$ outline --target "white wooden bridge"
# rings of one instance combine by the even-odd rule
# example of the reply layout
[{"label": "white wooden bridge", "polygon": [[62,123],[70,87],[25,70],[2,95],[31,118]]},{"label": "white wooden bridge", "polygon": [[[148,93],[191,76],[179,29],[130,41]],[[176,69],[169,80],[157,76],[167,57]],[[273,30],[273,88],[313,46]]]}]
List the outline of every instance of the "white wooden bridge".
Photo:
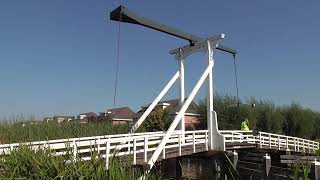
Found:
[{"label": "white wooden bridge", "polygon": [[[222,34],[200,41],[195,42],[192,46],[188,45],[172,51],[179,63],[179,69],[172,78],[139,119],[128,134],[122,134],[103,136],[87,137],[23,143],[33,149],[50,148],[53,154],[57,156],[72,152],[74,160],[89,160],[92,158],[103,158],[106,163],[106,170],[109,166],[109,161],[111,156],[121,156],[132,157],[133,164],[144,164],[148,167],[147,171],[151,170],[157,160],[175,157],[208,151],[220,151],[235,150],[241,148],[261,148],[274,149],[299,152],[314,153],[319,147],[319,143],[305,139],[263,132],[254,133],[251,131],[226,131],[218,130],[218,124],[217,115],[213,108],[213,74],[212,70],[214,65],[213,52],[218,46],[217,41],[224,39],[224,35]],[[136,133],[135,132],[158,103],[171,87],[179,78],[180,109],[169,128],[164,132],[158,132]],[[202,85],[207,79],[207,130],[185,131],[184,123],[184,114]],[[208,58],[208,65],[198,81],[187,98],[185,100],[184,77],[184,61],[187,56],[195,52],[207,52]],[[1,144],[0,149],[1,155],[11,154],[9,153],[22,144]],[[96,151],[97,153],[90,153]],[[90,157],[93,155],[97,157]]]},{"label": "white wooden bridge", "polygon": [[[74,160],[89,160],[92,158],[101,158],[105,159],[107,170],[109,166],[109,161],[112,156],[123,156],[132,157],[132,161],[133,165],[147,163],[150,159],[156,148],[164,137],[165,132],[150,132],[146,133],[122,134],[113,135],[88,137],[43,141],[29,142],[24,144],[35,150],[38,149],[51,149],[53,155],[59,156],[68,153],[72,153]],[[235,150],[241,148],[269,148],[287,151],[313,153],[319,148],[319,143],[317,142],[295,137],[281,135],[262,132],[255,134],[251,131],[236,131],[226,130],[224,131],[218,131],[223,135],[225,143],[226,150]],[[175,131],[170,137],[162,151],[161,156],[156,160],[159,160],[207,151],[209,150],[208,141],[208,130],[198,130],[194,131],[184,131],[184,138],[181,131]],[[4,144],[0,145],[0,154],[3,155],[10,154],[11,151],[21,146],[22,144],[16,143],[14,144]],[[96,157],[90,157],[94,154]],[[95,151],[97,153],[91,153]]]}]

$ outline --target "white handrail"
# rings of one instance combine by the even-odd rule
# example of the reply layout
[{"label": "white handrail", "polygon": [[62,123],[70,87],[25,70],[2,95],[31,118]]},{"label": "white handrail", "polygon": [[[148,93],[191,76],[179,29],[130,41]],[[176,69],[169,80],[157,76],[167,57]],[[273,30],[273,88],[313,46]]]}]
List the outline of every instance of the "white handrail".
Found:
[{"label": "white handrail", "polygon": [[[77,160],[81,157],[82,160],[90,160],[92,157],[90,152],[95,151],[99,153],[96,155],[105,159],[107,169],[110,156],[115,152],[116,148],[120,146],[123,150],[117,153],[116,156],[133,155],[133,164],[137,164],[137,154],[142,152],[145,163],[151,160],[148,158],[148,154],[154,152],[163,139],[165,132],[149,132],[147,133],[121,134],[115,135],[99,136],[79,138],[65,139],[45,141],[30,142],[24,143],[26,145],[35,150],[45,148],[50,148],[55,156],[63,155],[71,151],[73,159]],[[319,149],[319,142],[309,140],[295,137],[263,132],[259,132],[255,135],[252,131],[230,131],[224,130],[219,132],[225,137],[225,143],[245,143],[256,144],[261,148],[273,148],[283,150],[294,151],[315,152],[315,150]],[[208,130],[185,131],[183,135],[182,131],[177,130],[172,133],[162,151],[162,158],[166,157],[165,150],[175,147],[181,156],[183,153],[183,147],[188,146],[192,147],[193,152],[197,152],[196,148],[200,144],[204,145],[204,150],[208,150]],[[11,144],[0,145],[0,155],[10,154],[10,152],[22,144],[15,143]],[[181,143],[181,138],[184,138],[185,143]]]}]

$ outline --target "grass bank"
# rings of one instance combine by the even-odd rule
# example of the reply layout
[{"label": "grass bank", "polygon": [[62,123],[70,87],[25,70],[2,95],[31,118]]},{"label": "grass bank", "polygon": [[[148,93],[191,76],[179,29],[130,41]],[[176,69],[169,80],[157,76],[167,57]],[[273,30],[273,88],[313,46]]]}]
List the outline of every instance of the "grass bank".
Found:
[{"label": "grass bank", "polygon": [[[10,155],[0,158],[0,179],[91,179],[126,180],[137,179],[141,176],[140,172],[132,168],[129,163],[117,161],[116,160],[111,162],[109,171],[105,171],[105,163],[104,159],[94,158],[88,161],[73,160],[72,153],[68,153],[63,156],[51,156],[52,150],[42,150],[34,151],[25,146],[23,146],[13,151]],[[153,174],[149,174],[146,178],[151,180],[156,179],[160,178]]]},{"label": "grass bank", "polygon": [[95,123],[82,124],[76,123],[59,123],[55,122],[47,123],[40,122],[37,124],[32,124],[23,122],[9,123],[2,122],[0,125],[0,144],[11,143],[16,143],[32,141],[47,140],[57,139],[72,138],[90,136],[106,135],[113,134],[117,134],[126,133],[130,130],[128,125],[113,125],[109,122]]}]

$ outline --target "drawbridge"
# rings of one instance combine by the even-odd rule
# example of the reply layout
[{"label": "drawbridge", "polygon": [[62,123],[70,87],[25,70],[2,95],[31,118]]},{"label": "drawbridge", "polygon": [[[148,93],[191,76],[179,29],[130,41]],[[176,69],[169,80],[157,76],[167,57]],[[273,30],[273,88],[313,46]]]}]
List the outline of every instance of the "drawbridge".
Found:
[{"label": "drawbridge", "polygon": [[[132,157],[132,165],[141,165],[145,167],[147,171],[151,170],[157,161],[170,158],[211,151],[232,151],[244,148],[267,149],[273,149],[290,152],[302,152],[312,154],[319,149],[319,143],[311,140],[265,132],[259,132],[232,130],[218,130],[218,117],[213,108],[213,68],[215,63],[214,56],[214,51],[221,51],[233,55],[237,54],[236,50],[223,45],[220,42],[225,38],[225,34],[220,34],[206,38],[202,38],[153,21],[138,15],[121,6],[111,12],[110,17],[111,20],[140,25],[189,41],[185,46],[176,48],[170,52],[179,63],[178,69],[159,94],[149,106],[142,116],[136,121],[129,133],[123,134],[76,138],[31,142],[23,143],[34,149],[51,148],[53,154],[57,156],[67,154],[71,149],[74,160],[90,160],[93,156],[97,156],[93,158],[101,158],[105,160],[106,169],[109,169],[109,161],[112,156],[121,156]],[[167,131],[138,133],[135,132],[164,96],[177,81],[179,84],[179,95],[180,109]],[[205,82],[207,86],[207,129],[203,130],[185,131],[184,115],[191,102],[192,102],[200,88]],[[207,58],[207,65],[199,79],[188,96],[185,95],[185,91],[184,64],[189,55],[200,52],[206,54]],[[4,144],[0,145],[0,154],[4,155],[8,154],[22,145],[21,144]],[[97,152],[93,155],[93,151]]]}]

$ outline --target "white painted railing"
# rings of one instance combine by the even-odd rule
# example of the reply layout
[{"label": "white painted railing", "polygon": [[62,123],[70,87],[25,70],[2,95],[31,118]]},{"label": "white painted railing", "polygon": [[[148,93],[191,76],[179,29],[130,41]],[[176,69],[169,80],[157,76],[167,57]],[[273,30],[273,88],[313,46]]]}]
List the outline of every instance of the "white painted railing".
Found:
[{"label": "white painted railing", "polygon": [[[163,138],[166,132],[157,132],[138,133],[130,134],[123,134],[100,136],[65,139],[42,141],[23,143],[33,149],[50,148],[56,156],[68,153],[72,154],[74,159],[90,160],[93,152],[98,157],[106,159],[106,168],[108,168],[108,161],[111,156],[118,156],[133,155],[132,163],[136,164],[138,159],[143,157],[143,162],[148,162],[150,156],[155,150]],[[225,130],[221,130],[220,133],[224,136],[226,144],[230,144],[234,143],[238,145],[250,143],[251,144],[255,144],[260,148],[270,148],[290,151],[314,153],[319,147],[319,142],[312,141],[300,138],[262,132],[255,133],[251,131]],[[162,152],[161,158],[166,158],[166,150],[172,149],[176,149],[179,155],[183,155],[183,148],[186,146],[192,147],[194,154],[196,151],[196,147],[202,145],[207,151],[208,147],[208,130],[198,130],[194,131],[186,131],[183,136],[181,131],[174,131],[168,140]],[[21,146],[21,144],[16,143],[12,144],[4,144],[0,145],[0,155],[10,154],[11,151]]]},{"label": "white painted railing", "polygon": [[233,130],[220,130],[220,133],[224,136],[226,144],[227,143],[241,143],[243,142],[250,143],[254,144],[258,142],[256,142],[256,138],[253,134],[253,131],[249,131]]},{"label": "white painted railing", "polygon": [[259,132],[259,133],[256,137],[259,143],[258,143],[260,148],[264,148],[266,147],[271,148],[275,148],[279,150],[295,151],[299,152],[303,152],[314,153],[316,149],[317,151],[319,148],[319,142],[317,142],[305,139],[294,137],[269,133],[263,132]]},{"label": "white painted railing", "polygon": [[[103,136],[88,137],[68,139],[53,140],[47,141],[42,141],[23,143],[25,145],[35,150],[47,148],[53,150],[53,155],[64,155],[68,153],[72,154],[74,159],[91,160],[92,152],[96,152],[96,156],[106,159],[106,166],[108,169],[108,161],[111,156],[116,156],[133,155],[133,164],[136,164],[138,158],[137,154],[141,153],[145,163],[149,160],[148,154],[154,151],[163,138],[165,134],[164,132],[149,132],[147,133],[123,134]],[[174,132],[167,142],[163,152],[162,153],[162,159],[166,156],[165,150],[168,149],[176,148],[180,155],[184,146],[193,146],[193,152],[196,152],[196,147],[200,144],[207,146],[208,142],[207,140],[208,130],[198,130],[196,131],[186,131],[184,139],[186,141],[182,143],[182,135],[181,131],[174,131]],[[11,151],[21,146],[22,144],[14,143],[16,144],[4,144],[0,145],[0,155],[10,154]],[[122,149],[119,151],[115,149],[117,149]]]},{"label": "white painted railing", "polygon": [[309,140],[301,138],[295,137],[276,134],[263,132],[257,132],[256,135],[253,131],[227,130],[223,130],[219,132],[224,135],[226,144],[227,143],[240,143],[244,142],[248,143],[257,144],[259,148],[271,148],[281,150],[300,152],[315,153],[315,151],[319,149],[319,142]]}]

